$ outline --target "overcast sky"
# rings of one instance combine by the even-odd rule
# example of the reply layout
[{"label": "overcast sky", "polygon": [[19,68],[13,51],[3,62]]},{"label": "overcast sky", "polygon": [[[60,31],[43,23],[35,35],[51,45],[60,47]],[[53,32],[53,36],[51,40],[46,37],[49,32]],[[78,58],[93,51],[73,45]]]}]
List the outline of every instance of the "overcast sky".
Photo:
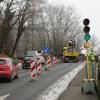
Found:
[{"label": "overcast sky", "polygon": [[59,3],[60,4],[64,4],[66,8],[68,6],[73,6],[77,11],[82,18],[82,20],[85,18],[89,18],[90,20],[90,26],[91,30],[90,32],[91,36],[92,34],[96,35],[97,39],[98,37],[100,41],[100,10],[99,12],[100,8],[100,0],[49,0],[50,3],[55,4]]}]

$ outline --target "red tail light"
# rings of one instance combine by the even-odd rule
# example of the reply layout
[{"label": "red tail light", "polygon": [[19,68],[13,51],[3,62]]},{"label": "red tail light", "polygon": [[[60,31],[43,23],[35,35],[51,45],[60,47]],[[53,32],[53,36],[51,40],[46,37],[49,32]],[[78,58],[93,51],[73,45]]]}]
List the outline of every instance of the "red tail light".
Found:
[{"label": "red tail light", "polygon": [[6,71],[10,70],[10,65],[3,65],[3,70]]}]

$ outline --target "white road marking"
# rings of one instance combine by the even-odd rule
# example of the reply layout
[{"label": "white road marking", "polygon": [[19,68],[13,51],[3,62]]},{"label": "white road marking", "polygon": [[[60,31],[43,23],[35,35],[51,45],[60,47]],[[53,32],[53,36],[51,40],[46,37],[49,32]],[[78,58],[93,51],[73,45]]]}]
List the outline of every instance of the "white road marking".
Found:
[{"label": "white road marking", "polygon": [[4,100],[9,96],[11,95],[9,94],[5,94],[7,95],[0,96],[0,100]]}]

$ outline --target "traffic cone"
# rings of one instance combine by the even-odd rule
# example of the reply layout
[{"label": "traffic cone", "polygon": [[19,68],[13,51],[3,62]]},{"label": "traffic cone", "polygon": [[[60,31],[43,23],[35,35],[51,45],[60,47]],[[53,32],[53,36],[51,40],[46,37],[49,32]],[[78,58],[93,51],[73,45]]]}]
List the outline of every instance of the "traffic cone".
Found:
[{"label": "traffic cone", "polygon": [[36,60],[30,59],[31,72],[31,78],[33,81],[36,77]]},{"label": "traffic cone", "polygon": [[37,75],[41,75],[42,71],[41,60],[40,58],[37,58]]}]

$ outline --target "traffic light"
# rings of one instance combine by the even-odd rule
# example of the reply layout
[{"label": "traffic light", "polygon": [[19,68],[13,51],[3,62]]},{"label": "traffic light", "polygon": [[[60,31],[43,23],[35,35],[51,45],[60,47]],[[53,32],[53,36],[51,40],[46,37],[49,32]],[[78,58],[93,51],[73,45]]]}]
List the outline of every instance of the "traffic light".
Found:
[{"label": "traffic light", "polygon": [[87,33],[89,33],[90,29],[90,27],[89,26],[85,26],[84,28],[84,32]]},{"label": "traffic light", "polygon": [[85,26],[83,30],[85,34],[86,33],[84,36],[84,38],[86,41],[90,40],[90,36],[89,31],[90,33],[90,27],[88,26],[90,22],[90,20],[86,18],[86,19],[83,20],[83,23]]}]

